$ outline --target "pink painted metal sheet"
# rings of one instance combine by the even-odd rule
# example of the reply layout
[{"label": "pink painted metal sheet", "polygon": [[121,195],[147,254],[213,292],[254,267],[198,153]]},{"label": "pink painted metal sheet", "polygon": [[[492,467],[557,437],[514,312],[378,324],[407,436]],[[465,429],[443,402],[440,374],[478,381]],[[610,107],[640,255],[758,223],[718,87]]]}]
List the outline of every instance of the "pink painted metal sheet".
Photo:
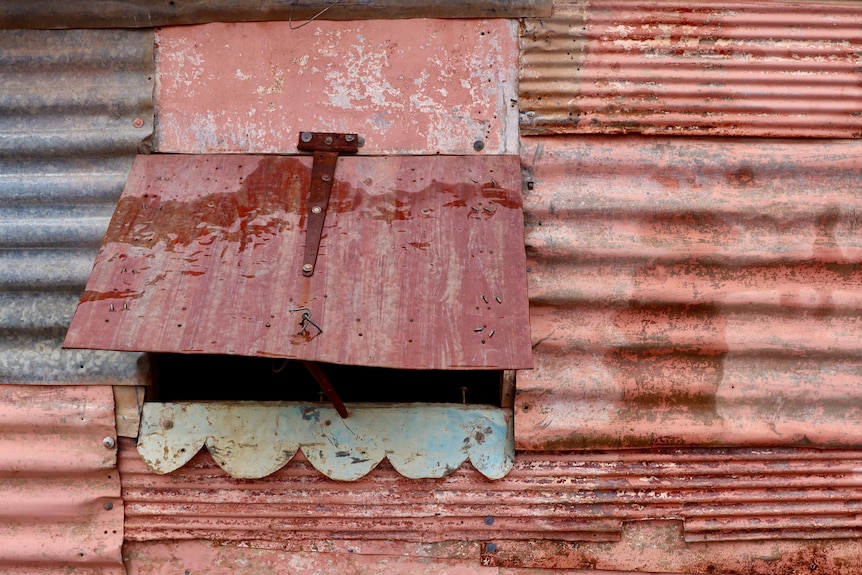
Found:
[{"label": "pink painted metal sheet", "polygon": [[435,157],[339,157],[314,276],[302,276],[311,157],[219,156],[140,156],[135,164],[66,338],[65,347],[188,353],[208,353],[295,358],[333,363],[419,369],[476,368],[501,369],[531,367],[519,162],[517,156]]},{"label": "pink painted metal sheet", "polygon": [[556,3],[552,19],[527,19],[521,30],[520,122],[524,134],[577,133],[641,133],[648,134],[860,138],[862,129],[862,6],[849,3],[793,3],[760,1],[723,3],[670,1],[632,2],[613,0]]},{"label": "pink painted metal sheet", "polygon": [[517,30],[511,20],[439,20],[417,19],[400,21],[328,22],[316,21],[294,30],[289,22],[230,24],[161,28],[157,33],[156,149],[161,152],[199,153],[222,152],[267,153],[295,153],[297,133],[301,130],[324,132],[354,132],[365,136],[366,144],[360,153],[476,154],[477,141],[487,153],[517,153]]},{"label": "pink painted metal sheet", "polygon": [[682,445],[812,445],[825,447],[862,446],[862,236],[859,232],[862,201],[857,177],[862,169],[862,145],[853,141],[688,139],[630,137],[574,137],[566,138],[525,138],[522,153],[530,190],[525,199],[532,328],[536,370],[519,373],[515,411],[516,447],[535,450]]},{"label": "pink painted metal sheet", "polygon": [[113,395],[111,386],[22,386],[0,385],[0,542],[0,570],[11,572],[125,574],[120,554],[123,537],[123,506],[120,497],[120,479],[116,467],[116,455]]},{"label": "pink painted metal sheet", "polygon": [[[364,555],[396,555],[435,558],[468,558],[502,566],[575,568],[585,555],[598,558],[592,568],[678,571],[688,573],[734,573],[760,553],[772,553],[773,565],[797,565],[801,557],[818,557],[824,573],[847,573],[834,568],[862,545],[857,515],[862,504],[862,452],[846,450],[735,448],[697,448],[518,454],[512,471],[502,480],[487,481],[467,464],[443,479],[408,480],[384,462],[363,479],[347,484],[323,477],[300,457],[270,476],[256,480],[233,479],[222,472],[208,454],[200,454],[185,467],[167,476],[150,473],[130,443],[123,441],[120,452],[120,466],[127,521],[127,541],[204,540],[300,553],[311,551]],[[657,532],[664,534],[638,565],[638,542]],[[670,532],[654,522],[672,523]],[[494,543],[497,552],[488,552],[487,543]]]}]

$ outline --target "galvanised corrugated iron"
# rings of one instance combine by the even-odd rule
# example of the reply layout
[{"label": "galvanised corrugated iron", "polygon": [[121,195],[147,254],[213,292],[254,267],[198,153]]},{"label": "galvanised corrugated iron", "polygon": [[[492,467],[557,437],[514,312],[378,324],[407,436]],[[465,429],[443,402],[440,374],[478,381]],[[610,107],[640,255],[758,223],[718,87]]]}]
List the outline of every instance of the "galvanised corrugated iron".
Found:
[{"label": "galvanised corrugated iron", "polygon": [[2,30],[0,38],[0,274],[0,382],[27,384],[140,383],[137,355],[100,352],[62,351],[59,346],[91,269],[94,257],[137,151],[152,132],[154,71],[152,31],[74,31]]},{"label": "galvanised corrugated iron", "polygon": [[859,138],[862,134],[862,6],[828,3],[735,2],[731,3],[597,0],[555,3],[551,19],[528,19],[522,27],[520,94],[521,125],[523,134],[578,133],[634,133],[690,135],[726,135]]},{"label": "galvanised corrugated iron", "polygon": [[[347,484],[326,479],[299,457],[269,477],[256,480],[233,479],[219,469],[208,454],[200,454],[185,467],[167,476],[148,472],[130,441],[122,440],[119,457],[128,541],[201,540],[240,543],[292,551],[435,556],[442,558],[471,557],[494,565],[584,567],[589,552],[596,558],[592,568],[705,573],[777,573],[756,568],[756,557],[769,557],[773,567],[821,553],[820,573],[838,574],[843,561],[862,552],[862,540],[834,541],[860,535],[857,516],[862,505],[862,451],[795,449],[675,449],[564,453],[518,453],[513,470],[502,480],[487,481],[467,464],[444,479],[407,480],[384,462],[363,479]],[[655,551],[638,561],[638,533],[656,531]]]},{"label": "galvanised corrugated iron", "polygon": [[116,441],[112,389],[108,386],[32,386],[0,385],[0,542],[0,571],[12,573],[96,573],[120,575],[125,573],[120,552],[123,536],[123,505],[120,496],[120,479],[116,466]]},{"label": "galvanised corrugated iron", "polygon": [[532,450],[695,445],[859,447],[862,443],[862,199],[858,186],[862,169],[862,142],[847,141],[586,136],[561,138],[524,138],[521,158],[530,190],[524,193],[535,370],[519,372],[515,410],[516,448]]}]

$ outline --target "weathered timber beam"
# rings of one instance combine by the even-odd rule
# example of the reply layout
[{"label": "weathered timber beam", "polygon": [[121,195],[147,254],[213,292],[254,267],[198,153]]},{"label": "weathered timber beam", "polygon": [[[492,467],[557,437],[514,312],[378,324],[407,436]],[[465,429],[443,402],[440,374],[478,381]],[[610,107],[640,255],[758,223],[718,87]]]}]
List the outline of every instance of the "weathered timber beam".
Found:
[{"label": "weathered timber beam", "polygon": [[237,22],[283,20],[306,21],[316,16],[320,19],[339,20],[424,18],[509,18],[550,16],[552,12],[552,0],[352,0],[331,1],[326,0],[59,0],[3,0],[0,4],[0,28],[64,29],[69,28],[134,28],[196,24],[211,22]]}]

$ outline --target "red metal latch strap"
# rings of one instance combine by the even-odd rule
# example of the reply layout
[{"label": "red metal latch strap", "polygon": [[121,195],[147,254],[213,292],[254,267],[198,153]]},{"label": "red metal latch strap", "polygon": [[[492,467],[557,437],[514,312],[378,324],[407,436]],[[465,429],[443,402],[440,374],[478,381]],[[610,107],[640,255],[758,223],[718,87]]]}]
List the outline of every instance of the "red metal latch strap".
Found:
[{"label": "red metal latch strap", "polygon": [[309,211],[307,220],[305,249],[302,268],[303,275],[310,276],[314,273],[321,237],[339,153],[357,153],[361,139],[355,134],[302,132],[299,137],[298,150],[314,152],[309,200]]}]

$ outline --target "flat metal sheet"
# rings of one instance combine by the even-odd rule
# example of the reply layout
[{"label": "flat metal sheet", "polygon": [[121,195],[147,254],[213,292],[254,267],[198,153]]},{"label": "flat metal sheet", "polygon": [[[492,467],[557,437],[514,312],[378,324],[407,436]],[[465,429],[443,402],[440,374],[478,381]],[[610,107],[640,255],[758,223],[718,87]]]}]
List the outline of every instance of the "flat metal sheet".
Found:
[{"label": "flat metal sheet", "polygon": [[416,19],[394,23],[390,21],[315,22],[296,30],[287,21],[161,28],[157,32],[156,150],[166,153],[296,153],[297,131],[358,133],[366,139],[361,155],[396,154],[477,154],[473,146],[480,141],[483,154],[517,154],[518,147],[517,80],[518,29],[515,21],[472,19],[448,20]]},{"label": "flat metal sheet", "polygon": [[[291,358],[345,364],[415,369],[485,368],[531,368],[519,160],[513,156],[453,157],[339,157],[315,274],[307,279],[301,271],[312,158],[308,157],[244,156],[139,156],[136,161],[66,338],[65,347],[135,351],[231,354]],[[300,327],[304,307],[316,326]]]},{"label": "flat metal sheet", "polygon": [[150,469],[162,475],[172,472],[187,464],[205,445],[222,469],[236,478],[260,478],[271,474],[288,464],[300,449],[311,464],[327,477],[343,481],[354,481],[363,477],[386,458],[400,474],[410,478],[442,477],[451,474],[467,460],[488,479],[501,479],[511,468],[515,457],[511,411],[487,406],[409,404],[348,404],[349,419],[342,419],[333,407],[296,403],[216,402],[204,403],[151,403],[144,404],[138,450]]}]

